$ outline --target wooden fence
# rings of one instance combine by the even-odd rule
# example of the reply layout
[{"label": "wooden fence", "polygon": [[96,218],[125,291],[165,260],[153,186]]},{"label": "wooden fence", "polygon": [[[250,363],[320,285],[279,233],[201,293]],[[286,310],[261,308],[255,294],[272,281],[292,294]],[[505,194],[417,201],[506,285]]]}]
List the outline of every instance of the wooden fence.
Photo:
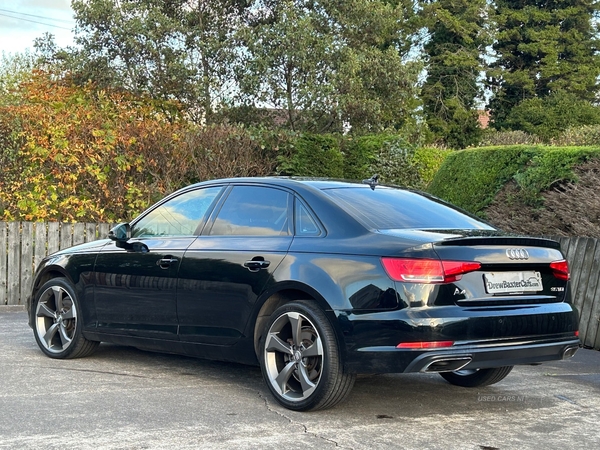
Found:
[{"label": "wooden fence", "polygon": [[580,331],[580,338],[584,346],[600,350],[600,240],[594,238],[576,237],[562,238],[556,238],[561,244],[561,248],[569,263],[571,275],[571,290],[574,304],[579,311],[580,315],[579,327]]},{"label": "wooden fence", "polygon": [[110,228],[110,224],[80,223],[76,224],[52,222],[48,223],[38,222],[0,222],[0,305],[23,305],[30,289],[35,268],[44,257],[59,250],[70,246],[105,238]]},{"label": "wooden fence", "polygon": [[[110,224],[62,223],[0,222],[0,305],[23,305],[32,283],[33,272],[38,263],[47,255],[64,248],[106,237],[110,227]],[[571,288],[575,305],[580,312],[580,337],[585,346],[600,350],[600,239],[576,237],[574,238],[558,238],[571,267]]]}]

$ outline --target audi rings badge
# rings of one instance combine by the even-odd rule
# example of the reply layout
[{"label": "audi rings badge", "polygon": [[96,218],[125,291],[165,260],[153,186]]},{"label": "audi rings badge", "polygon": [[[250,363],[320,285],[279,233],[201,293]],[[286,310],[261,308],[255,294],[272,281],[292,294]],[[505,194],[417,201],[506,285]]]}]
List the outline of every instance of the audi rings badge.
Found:
[{"label": "audi rings badge", "polygon": [[506,250],[506,254],[509,259],[514,260],[525,260],[529,259],[529,254],[526,249],[520,248],[511,248]]}]

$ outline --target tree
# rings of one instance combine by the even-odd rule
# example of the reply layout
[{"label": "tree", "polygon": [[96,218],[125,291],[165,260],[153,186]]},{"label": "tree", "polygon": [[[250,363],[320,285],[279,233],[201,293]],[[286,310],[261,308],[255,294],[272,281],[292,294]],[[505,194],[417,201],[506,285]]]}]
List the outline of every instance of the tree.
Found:
[{"label": "tree", "polygon": [[489,34],[486,28],[487,8],[487,0],[443,0],[431,1],[427,0],[423,5],[422,14],[424,24],[429,32],[425,46],[427,77],[422,89],[422,96],[427,124],[438,140],[453,148],[463,148],[478,142],[481,133],[476,108],[477,101],[481,96],[482,90],[478,80],[484,67],[482,56],[485,52],[485,48],[490,42]]},{"label": "tree", "polygon": [[241,16],[247,5],[245,0],[73,0],[72,5],[77,23],[77,42],[81,47],[83,66],[80,70],[91,79],[126,89],[135,94],[146,93],[160,99],[177,99],[187,106],[188,114],[197,121],[211,121],[214,111],[233,95],[235,88],[233,65],[239,54],[232,37],[241,20]]},{"label": "tree", "polygon": [[315,129],[323,116],[331,113],[334,108],[332,101],[334,90],[332,84],[334,69],[331,63],[335,51],[333,35],[325,14],[315,2],[299,0],[267,0],[255,2],[247,25],[238,35],[245,49],[238,72],[242,101],[255,107],[264,106],[268,108],[285,112],[285,121],[292,130],[303,129]]},{"label": "tree", "polygon": [[83,86],[91,79],[97,86],[127,90],[135,95],[147,94],[158,100],[178,100],[196,123],[216,123],[223,120],[246,123],[283,122],[292,130],[325,131],[341,131],[345,124],[357,132],[396,129],[415,123],[418,107],[418,78],[422,66],[410,53],[412,0],[74,0],[77,48],[57,49],[51,39],[42,39],[38,44],[47,65]]},{"label": "tree", "polygon": [[338,31],[339,52],[336,56],[336,74],[335,81],[338,91],[337,103],[340,116],[350,125],[355,133],[374,132],[385,130],[397,130],[415,126],[419,115],[417,111],[420,104],[418,97],[418,78],[423,67],[420,60],[411,55],[414,26],[414,11],[412,2],[393,1],[331,0],[324,3]]},{"label": "tree", "polygon": [[246,103],[284,109],[288,125],[293,129],[316,131],[341,131],[342,124],[349,125],[354,132],[374,131],[385,128],[398,128],[414,120],[417,105],[417,83],[421,65],[406,58],[410,45],[410,33],[405,20],[408,15],[406,6],[395,2],[360,0],[258,0],[251,8],[253,13],[241,36],[247,52],[239,74],[240,86]]},{"label": "tree", "polygon": [[31,72],[36,65],[36,58],[32,53],[28,52],[9,54],[2,52],[0,59],[0,106],[13,101],[15,92],[20,84],[31,76]]},{"label": "tree", "polygon": [[508,113],[505,123],[509,128],[521,130],[538,136],[546,141],[557,137],[562,132],[571,127],[600,124],[600,108],[594,106],[586,100],[582,100],[574,94],[560,90],[542,98],[538,97],[527,99],[518,104]]},{"label": "tree", "polygon": [[496,0],[497,39],[493,46],[498,58],[488,72],[488,82],[495,93],[490,103],[494,128],[501,129],[516,125],[506,123],[511,110],[522,101],[536,97],[543,98],[559,91],[570,93],[583,100],[593,101],[598,91],[597,75],[600,71],[600,59],[596,29],[593,20],[600,8],[600,3],[595,0]]}]

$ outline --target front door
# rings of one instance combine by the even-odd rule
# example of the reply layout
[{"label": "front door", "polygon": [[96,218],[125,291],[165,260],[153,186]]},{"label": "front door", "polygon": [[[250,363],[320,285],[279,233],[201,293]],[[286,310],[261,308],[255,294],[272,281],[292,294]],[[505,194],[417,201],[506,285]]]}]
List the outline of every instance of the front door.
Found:
[{"label": "front door", "polygon": [[173,340],[178,339],[178,323],[176,297],[178,272],[185,252],[202,228],[213,204],[223,188],[219,186],[189,190],[169,199],[150,210],[132,224],[128,249],[119,248],[113,243],[106,245],[96,260],[94,278],[95,290],[94,294],[98,331],[113,334],[122,334],[142,337]]}]

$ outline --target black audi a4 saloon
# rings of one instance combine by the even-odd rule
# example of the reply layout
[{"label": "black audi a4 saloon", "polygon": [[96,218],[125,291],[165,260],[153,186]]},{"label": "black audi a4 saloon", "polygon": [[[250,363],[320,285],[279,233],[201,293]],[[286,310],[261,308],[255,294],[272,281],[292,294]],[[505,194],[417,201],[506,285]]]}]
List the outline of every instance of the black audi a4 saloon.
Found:
[{"label": "black audi a4 saloon", "polygon": [[377,184],[374,178],[361,183],[330,180],[281,178],[241,178],[209,181],[186,187],[161,200],[130,223],[116,225],[106,239],[71,247],[48,256],[39,264],[28,301],[29,321],[40,349],[51,358],[75,358],[89,355],[103,342],[248,364],[259,364],[270,392],[282,406],[300,411],[328,408],[348,397],[358,373],[437,372],[451,384],[468,387],[489,385],[504,379],[514,366],[570,358],[579,347],[577,312],[571,304],[568,265],[555,240],[508,235],[443,201],[420,192]]}]

